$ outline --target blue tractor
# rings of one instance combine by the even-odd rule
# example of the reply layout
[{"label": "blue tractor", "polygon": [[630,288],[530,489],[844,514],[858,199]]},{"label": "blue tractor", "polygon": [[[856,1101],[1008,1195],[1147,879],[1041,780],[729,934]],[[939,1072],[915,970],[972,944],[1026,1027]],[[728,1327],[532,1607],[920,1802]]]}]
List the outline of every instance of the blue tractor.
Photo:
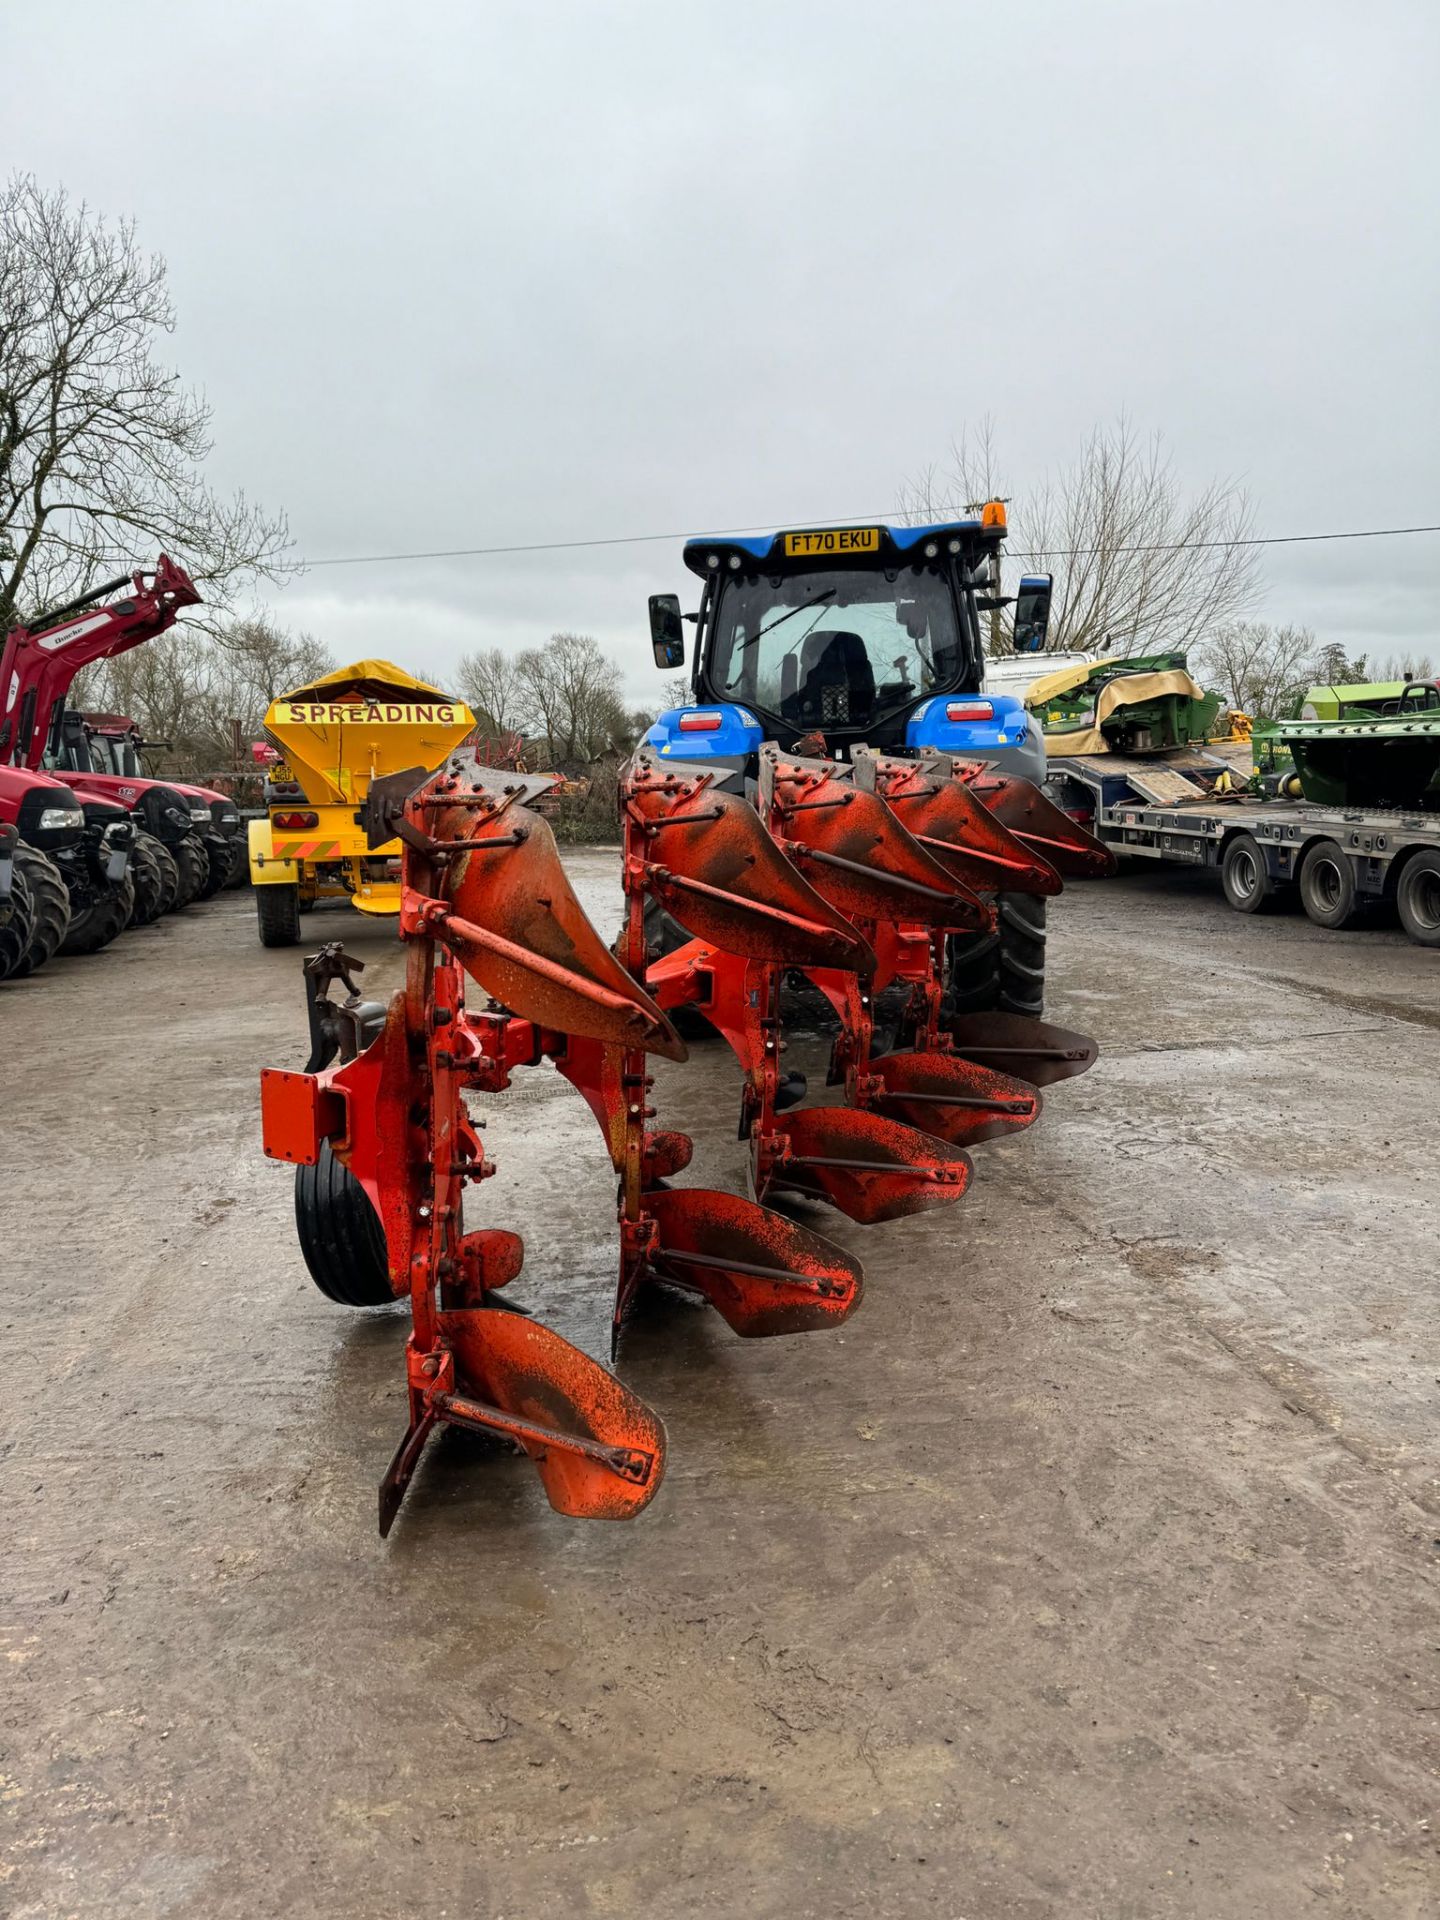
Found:
[{"label": "blue tractor", "polygon": [[[1026,652],[1043,649],[1049,617],[1051,578],[1027,575],[1013,601],[1000,592],[1000,554],[1006,531],[1003,503],[992,501],[977,518],[924,526],[781,530],[769,536],[692,538],[683,549],[684,564],[702,581],[699,611],[684,615],[678,596],[661,594],[648,601],[656,666],[671,673],[685,665],[684,621],[697,625],[691,673],[693,703],[662,712],[641,743],[662,758],[706,765],[723,787],[753,797],[761,745],[772,740],[785,751],[847,761],[862,744],[891,755],[959,754],[1042,785],[1046,776],[1043,734],[1018,698],[983,692],[982,616],[1013,604],[1016,642]],[[1045,900],[1033,895],[1001,893],[996,931],[952,938],[949,995],[955,1012],[1006,1011],[1037,1016],[1043,1008]],[[650,902],[648,932],[652,952],[670,951],[688,936]]]}]

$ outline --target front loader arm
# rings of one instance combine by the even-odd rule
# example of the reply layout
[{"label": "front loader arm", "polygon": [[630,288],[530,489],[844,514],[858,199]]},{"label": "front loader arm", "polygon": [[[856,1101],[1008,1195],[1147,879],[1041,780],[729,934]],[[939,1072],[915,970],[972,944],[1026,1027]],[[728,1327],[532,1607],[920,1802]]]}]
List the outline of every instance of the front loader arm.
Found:
[{"label": "front loader arm", "polygon": [[[201,597],[184,569],[162,554],[153,574],[141,571],[112,581],[27,626],[16,627],[6,634],[0,656],[0,763],[39,769],[56,713],[76,675],[94,660],[117,656],[169,629],[183,608],[200,603]],[[128,586],[130,595],[102,606],[95,603]]]}]

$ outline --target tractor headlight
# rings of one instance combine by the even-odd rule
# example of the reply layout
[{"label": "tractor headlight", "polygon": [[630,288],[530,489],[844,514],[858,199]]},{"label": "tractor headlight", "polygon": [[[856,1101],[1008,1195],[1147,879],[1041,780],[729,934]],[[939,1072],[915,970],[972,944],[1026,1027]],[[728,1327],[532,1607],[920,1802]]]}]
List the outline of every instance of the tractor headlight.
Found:
[{"label": "tractor headlight", "polygon": [[40,814],[37,827],[43,831],[58,831],[84,828],[84,811],[78,807],[55,806],[43,809]]},{"label": "tractor headlight", "polygon": [[189,810],[189,816],[192,822],[198,826],[209,825],[212,816],[209,807],[204,805],[196,807],[192,806]]}]

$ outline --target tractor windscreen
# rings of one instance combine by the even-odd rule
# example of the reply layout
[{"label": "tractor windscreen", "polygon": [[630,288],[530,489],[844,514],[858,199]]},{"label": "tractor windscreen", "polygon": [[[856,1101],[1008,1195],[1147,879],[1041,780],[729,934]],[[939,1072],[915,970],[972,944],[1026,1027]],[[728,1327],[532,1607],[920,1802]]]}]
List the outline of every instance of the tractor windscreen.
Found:
[{"label": "tractor windscreen", "polygon": [[716,696],[754,706],[799,730],[864,728],[907,706],[926,693],[956,685],[962,675],[965,653],[950,581],[939,567],[924,565],[893,570],[844,568],[775,575],[743,575],[725,582],[715,613],[709,679]]}]

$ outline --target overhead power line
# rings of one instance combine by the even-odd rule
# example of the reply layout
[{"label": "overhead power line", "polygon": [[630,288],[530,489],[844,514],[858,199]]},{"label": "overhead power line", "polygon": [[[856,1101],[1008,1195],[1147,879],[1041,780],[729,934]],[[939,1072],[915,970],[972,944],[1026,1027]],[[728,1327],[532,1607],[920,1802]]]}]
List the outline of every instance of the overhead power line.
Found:
[{"label": "overhead power line", "polygon": [[[437,550],[339,556],[304,561],[305,569],[351,565],[396,563],[594,549],[654,543],[669,543],[695,538],[723,538],[771,530],[775,523],[709,530],[704,533],[678,532],[520,543]],[[1026,550],[1006,548],[1011,559],[1065,559],[1087,557],[1103,552],[1126,553],[1234,549],[1440,533],[1440,524],[1270,536],[1250,536],[1215,540],[1133,544],[1107,548],[1091,547]],[[821,517],[788,523],[797,526],[839,526],[888,522],[898,509],[873,515]]]}]

